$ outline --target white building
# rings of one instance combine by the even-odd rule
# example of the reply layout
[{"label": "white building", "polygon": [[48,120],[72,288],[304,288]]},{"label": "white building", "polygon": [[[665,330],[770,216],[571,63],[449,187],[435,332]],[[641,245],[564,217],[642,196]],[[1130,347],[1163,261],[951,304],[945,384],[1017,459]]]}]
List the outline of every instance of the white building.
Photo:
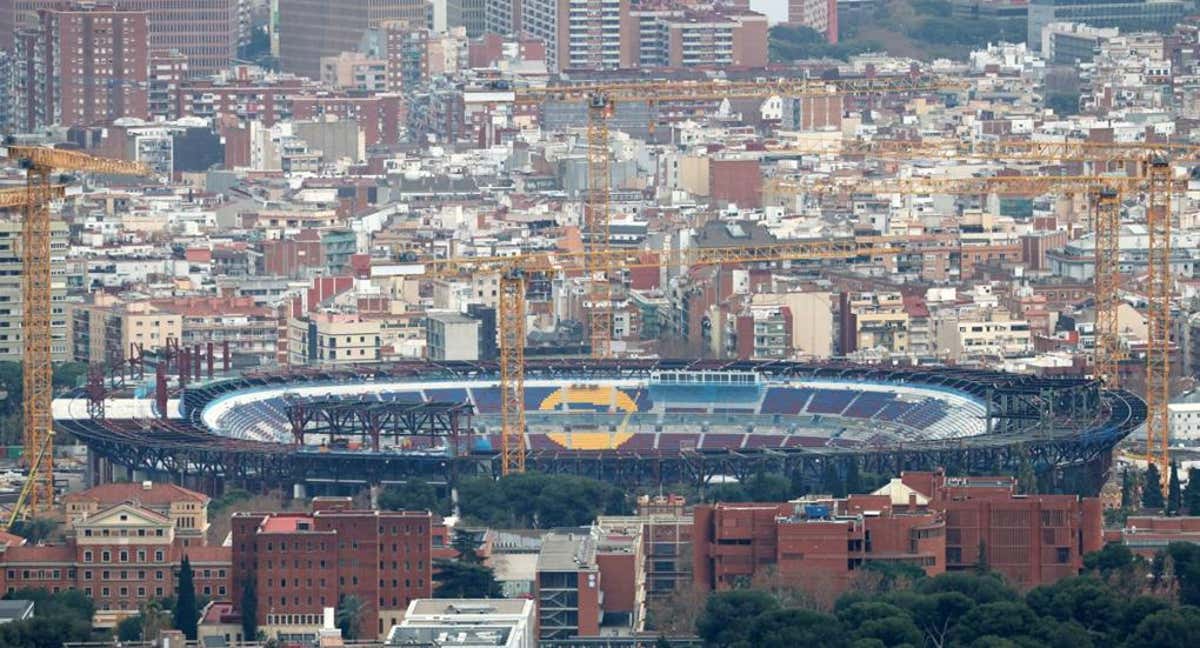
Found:
[{"label": "white building", "polygon": [[392,628],[388,635],[386,645],[391,646],[417,645],[450,647],[461,646],[504,648],[536,648],[537,644],[534,625],[534,602],[529,599],[418,599],[411,602],[401,624]]}]

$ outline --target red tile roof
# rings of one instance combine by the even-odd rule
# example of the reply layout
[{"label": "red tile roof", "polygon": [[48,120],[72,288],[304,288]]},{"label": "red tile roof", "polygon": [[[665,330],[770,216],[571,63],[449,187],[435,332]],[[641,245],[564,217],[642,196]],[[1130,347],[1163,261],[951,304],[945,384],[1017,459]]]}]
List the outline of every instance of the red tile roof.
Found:
[{"label": "red tile roof", "polygon": [[26,539],[20,536],[10,533],[4,531],[0,531],[0,545],[19,546],[26,543]]},{"label": "red tile roof", "polygon": [[105,506],[110,506],[129,501],[136,501],[146,505],[165,505],[179,501],[191,501],[205,504],[210,500],[209,496],[169,483],[153,483],[148,490],[140,483],[113,483],[97,486],[82,492],[69,494],[63,497],[65,503],[93,501]]},{"label": "red tile roof", "polygon": [[10,565],[14,563],[39,562],[75,562],[76,554],[74,548],[68,545],[25,545],[23,546],[9,547],[5,553],[5,563]]}]

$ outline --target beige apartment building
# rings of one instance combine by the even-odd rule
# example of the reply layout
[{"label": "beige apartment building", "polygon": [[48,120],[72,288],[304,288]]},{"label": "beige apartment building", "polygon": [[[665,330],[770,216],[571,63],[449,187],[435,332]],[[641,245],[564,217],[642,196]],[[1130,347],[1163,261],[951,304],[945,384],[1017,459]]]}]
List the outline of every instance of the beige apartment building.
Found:
[{"label": "beige apartment building", "polygon": [[1006,311],[990,309],[944,316],[935,321],[935,329],[939,355],[949,360],[960,361],[970,358],[997,357],[1011,357],[1029,352],[1032,348],[1030,327],[1028,320],[1012,318]]},{"label": "beige apartment building", "polygon": [[128,358],[132,344],[140,344],[144,351],[155,351],[165,347],[168,339],[182,340],[183,320],[180,314],[165,311],[148,302],[122,302],[115,297],[97,292],[92,303],[71,304],[71,344],[73,360],[80,362],[102,362],[114,358]]},{"label": "beige apartment building", "polygon": [[857,349],[884,349],[895,354],[907,354],[909,350],[909,339],[910,317],[905,307],[903,297],[900,292],[870,292],[851,295],[850,307],[854,317]]},{"label": "beige apartment building", "polygon": [[364,320],[359,315],[330,314],[320,313],[301,318],[290,318],[288,325],[288,339],[289,363],[293,365],[340,365],[375,362],[381,358],[381,323],[377,320]]}]

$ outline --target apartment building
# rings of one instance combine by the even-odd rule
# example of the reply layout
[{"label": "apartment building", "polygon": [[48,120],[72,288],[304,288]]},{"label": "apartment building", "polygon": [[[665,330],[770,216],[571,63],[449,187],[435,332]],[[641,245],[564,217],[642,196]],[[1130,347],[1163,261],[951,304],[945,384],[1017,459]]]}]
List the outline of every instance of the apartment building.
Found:
[{"label": "apartment building", "polygon": [[314,498],[311,513],[234,513],[232,520],[233,603],[237,610],[245,583],[254,582],[257,599],[257,623],[269,636],[281,633],[294,637],[314,635],[325,607],[335,607],[346,596],[355,595],[364,605],[359,627],[360,637],[384,637],[391,627],[399,623],[411,601],[432,596],[432,518],[429,512],[390,512],[353,509],[350,498]]},{"label": "apartment building", "polygon": [[181,344],[189,346],[215,344],[216,348],[222,348],[228,343],[231,356],[250,359],[275,357],[279,334],[276,310],[255,304],[252,296],[237,297],[186,297],[154,300],[150,303],[161,312],[179,315],[181,319]]},{"label": "apartment building", "polygon": [[847,340],[843,340],[842,354],[861,349],[882,349],[895,354],[907,354],[910,350],[910,316],[902,294],[898,292],[860,292],[850,294],[846,312],[840,315],[851,333]]},{"label": "apartment building", "polygon": [[314,313],[304,317],[292,317],[288,323],[288,340],[289,362],[293,365],[327,365],[350,364],[377,361],[381,356],[381,323],[376,320],[366,320],[357,315],[349,315],[326,313]]},{"label": "apartment building", "polygon": [[374,93],[388,91],[388,61],[355,52],[343,52],[333,56],[321,57],[320,81],[325,85],[340,90],[350,90]]},{"label": "apartment building", "polygon": [[426,354],[428,359],[440,361],[449,360],[476,361],[480,359],[480,343],[481,321],[456,312],[435,312],[429,314],[426,319],[427,336],[426,341]]},{"label": "apartment building", "polygon": [[36,26],[24,27],[15,42],[13,127],[24,132],[34,131],[50,125],[79,126],[103,124],[122,117],[146,118],[148,114],[147,94],[148,68],[148,14],[144,11],[117,10],[99,7],[65,6],[39,11]]},{"label": "apartment building", "polygon": [[740,359],[782,359],[791,358],[794,346],[792,341],[793,319],[791,311],[787,306],[781,307],[750,307],[745,313],[737,315],[733,320],[734,333],[733,339],[736,356]]},{"label": "apartment building", "polygon": [[[20,362],[23,356],[23,345],[21,331],[23,261],[20,242],[22,229],[21,222],[14,220],[0,221],[0,360]],[[51,352],[55,362],[69,360],[71,353],[66,300],[68,276],[66,257],[68,246],[68,228],[62,220],[54,220],[51,224],[51,284],[52,296],[51,319]]]},{"label": "apartment building", "polygon": [[70,304],[71,343],[73,360],[80,362],[100,363],[129,358],[132,345],[140,345],[143,350],[149,352],[165,348],[168,339],[181,340],[183,335],[182,316],[177,313],[166,312],[147,302],[136,302],[124,303],[103,293],[97,293],[91,303]]},{"label": "apartment building", "polygon": [[1029,320],[1012,318],[1006,310],[984,309],[946,313],[936,319],[934,326],[938,353],[955,361],[972,357],[1010,357],[1028,352],[1032,344],[1032,339]]},{"label": "apartment building", "polygon": [[[149,50],[177,50],[187,58],[189,74],[196,77],[211,75],[224,70],[235,59],[239,37],[239,0],[121,0],[118,4],[121,12],[143,12],[147,15],[148,37],[142,41]],[[54,9],[63,4],[60,0],[1,0],[0,5],[0,46],[7,48],[14,44],[14,29],[36,24],[39,10]]]},{"label": "apartment building", "polygon": [[545,43],[547,68],[553,71],[576,69],[605,70],[628,68],[635,64],[633,36],[636,26],[630,15],[630,0],[520,0],[521,29],[528,35]]}]

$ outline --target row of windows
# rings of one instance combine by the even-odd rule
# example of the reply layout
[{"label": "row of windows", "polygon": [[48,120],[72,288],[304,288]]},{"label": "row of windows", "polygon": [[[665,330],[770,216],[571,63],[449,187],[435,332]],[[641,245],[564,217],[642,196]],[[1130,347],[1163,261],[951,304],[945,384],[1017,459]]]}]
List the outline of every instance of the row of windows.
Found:
[{"label": "row of windows", "polygon": [[[118,551],[118,562],[129,562],[129,551],[125,550]],[[111,551],[105,550],[101,552],[100,562],[105,563],[111,562]],[[154,562],[164,562],[165,554],[163,550],[155,550],[154,555]],[[146,562],[146,558],[147,554],[146,550],[137,550],[137,562]],[[84,562],[89,563],[93,562],[93,553],[90,549],[84,552]]]},{"label": "row of windows", "polygon": [[109,528],[94,530],[90,528],[84,528],[83,533],[84,537],[108,537],[112,536],[119,537],[128,537],[132,535],[139,537],[147,537],[151,535],[155,537],[164,537],[164,530],[161,528],[154,529],[152,535],[148,529],[137,529],[135,534],[132,530],[124,528],[119,529],[119,533],[110,532]]}]

